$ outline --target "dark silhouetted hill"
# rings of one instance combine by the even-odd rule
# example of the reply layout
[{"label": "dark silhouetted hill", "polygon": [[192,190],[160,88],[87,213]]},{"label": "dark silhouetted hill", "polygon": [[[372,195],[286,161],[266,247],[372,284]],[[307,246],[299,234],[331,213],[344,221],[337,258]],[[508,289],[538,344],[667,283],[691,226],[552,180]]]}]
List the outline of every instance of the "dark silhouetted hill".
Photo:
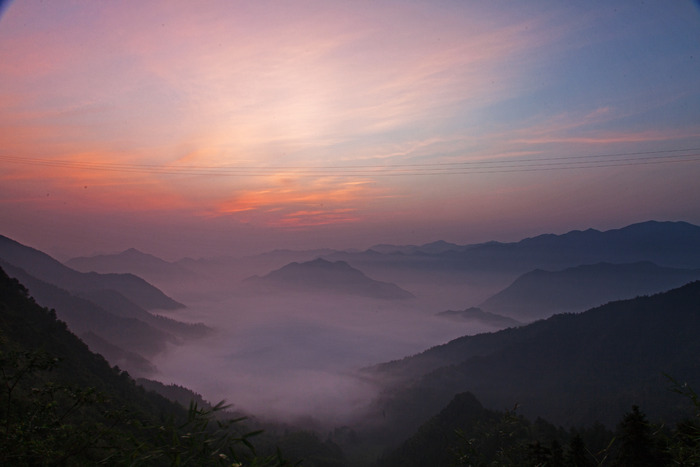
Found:
[{"label": "dark silhouetted hill", "polygon": [[645,407],[651,417],[672,420],[685,416],[670,394],[667,374],[694,387],[700,387],[700,296],[700,282],[694,282],[679,288],[656,295],[614,302],[577,314],[562,314],[518,328],[512,328],[494,333],[463,337],[408,358],[374,367],[369,372],[385,383],[387,389],[378,407],[387,422],[387,429],[407,437],[423,422],[446,406],[455,394],[470,391],[487,407],[499,410],[519,405],[523,414],[531,418],[539,416],[565,426],[591,424],[597,421],[612,425],[633,403]]},{"label": "dark silhouetted hill", "polygon": [[[173,404],[161,397],[149,393],[134,385],[133,380],[117,369],[112,368],[101,355],[91,352],[83,342],[68,330],[64,322],[58,320],[52,311],[37,304],[26,288],[16,279],[8,277],[4,270],[0,269],[0,348],[3,352],[3,365],[8,365],[11,354],[18,355],[29,353],[44,352],[57,360],[57,367],[45,375],[55,382],[85,388],[91,387],[106,394],[115,402],[129,404],[132,410],[161,415],[165,412],[174,415],[185,415],[182,407]],[[32,383],[37,384],[38,380],[34,379]]]},{"label": "dark silhouetted hill", "polygon": [[[18,268],[0,261],[0,266],[24,284],[38,303],[56,310],[57,317],[66,323],[71,331],[85,340],[94,351],[98,352],[110,361],[135,375],[150,375],[154,367],[148,362],[148,358],[165,350],[168,343],[175,344],[181,342],[181,338],[128,314],[124,315],[111,312],[93,302],[35,278]],[[141,313],[156,319],[156,317],[141,309]]]},{"label": "dark silhouetted hill", "polygon": [[521,276],[510,286],[486,300],[478,307],[491,312],[508,316],[525,322],[548,317],[556,313],[571,312],[579,312],[611,301],[656,293],[678,287],[694,280],[700,279],[700,269],[693,270],[661,267],[649,262],[640,262],[628,264],[617,264],[603,263],[579,266],[559,271],[534,270]]},{"label": "dark silhouetted hill", "polygon": [[470,393],[462,393],[455,396],[446,407],[420,427],[415,434],[406,440],[396,449],[381,459],[377,464],[383,467],[399,467],[448,466],[458,465],[459,455],[453,449],[463,439],[464,444],[471,436],[476,436],[479,430],[491,424],[495,424],[501,415],[493,411],[485,409],[479,401]]},{"label": "dark silhouetted hill", "polygon": [[341,261],[331,262],[320,258],[312,261],[301,263],[293,262],[262,277],[254,276],[245,280],[248,284],[266,289],[305,292],[320,292],[356,295],[380,299],[400,299],[413,298],[412,294],[391,283],[373,280],[360,271]]}]

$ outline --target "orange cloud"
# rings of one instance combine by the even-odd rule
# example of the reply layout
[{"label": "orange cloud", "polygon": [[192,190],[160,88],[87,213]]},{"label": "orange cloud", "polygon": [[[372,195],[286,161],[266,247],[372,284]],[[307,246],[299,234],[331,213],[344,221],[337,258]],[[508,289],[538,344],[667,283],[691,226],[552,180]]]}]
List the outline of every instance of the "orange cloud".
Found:
[{"label": "orange cloud", "polygon": [[208,214],[215,216],[232,215],[245,222],[261,222],[267,225],[286,228],[295,228],[336,223],[358,222],[361,218],[359,214],[360,208],[366,207],[371,201],[380,195],[379,190],[366,180],[346,180],[335,177],[328,177],[313,179],[295,179],[285,176],[285,183],[278,183],[267,189],[246,191],[220,203],[214,212]]}]

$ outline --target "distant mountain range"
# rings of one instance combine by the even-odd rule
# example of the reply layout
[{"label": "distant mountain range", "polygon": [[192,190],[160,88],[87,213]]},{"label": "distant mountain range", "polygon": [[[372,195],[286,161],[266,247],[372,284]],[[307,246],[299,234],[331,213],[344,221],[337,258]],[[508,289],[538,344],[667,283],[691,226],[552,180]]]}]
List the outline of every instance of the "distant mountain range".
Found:
[{"label": "distant mountain range", "polygon": [[[700,227],[683,222],[661,222],[649,221],[603,232],[591,229],[558,235],[547,234],[511,243],[489,242],[464,246],[441,241],[418,246],[378,245],[364,252],[323,250],[299,252],[279,250],[249,258],[217,258],[169,262],[132,248],[116,255],[75,258],[67,263],[82,268],[80,272],[64,265],[45,254],[0,235],[0,259],[15,275],[21,275],[43,300],[95,345],[100,344],[110,360],[136,354],[146,358],[167,342],[176,342],[200,334],[203,330],[151,319],[148,310],[177,308],[183,306],[139,276],[143,275],[186,296],[201,296],[228,291],[246,277],[243,287],[261,291],[331,293],[386,299],[404,299],[438,290],[447,283],[452,288],[447,291],[459,294],[464,285],[472,289],[491,288],[473,303],[451,299],[440,316],[461,321],[486,320],[508,326],[548,317],[555,313],[584,310],[611,300],[658,292],[697,278],[700,267]],[[132,344],[136,336],[151,336],[148,343]],[[85,317],[106,316],[99,326]],[[271,272],[250,277],[250,270]],[[313,254],[324,256],[310,261],[302,260]],[[412,293],[396,284],[410,284]],[[85,314],[88,308],[101,310]],[[134,331],[119,334],[121,328]]]},{"label": "distant mountain range", "polygon": [[435,242],[420,246],[403,246],[379,245],[363,252],[337,252],[324,258],[343,259],[356,267],[372,266],[380,263],[385,267],[418,268],[432,270],[503,272],[519,275],[535,269],[554,270],[599,262],[626,263],[649,261],[661,266],[681,268],[700,268],[700,227],[684,222],[669,222],[647,221],[622,228],[605,231],[590,229],[584,231],[576,230],[561,235],[545,234],[511,243],[491,242],[467,245],[459,245],[442,242]]},{"label": "distant mountain range", "polygon": [[402,299],[413,298],[412,294],[394,284],[374,280],[368,277],[362,272],[352,267],[344,261],[338,261],[332,262],[319,258],[311,261],[301,263],[293,262],[279,269],[273,271],[261,277],[255,276],[246,279],[246,283],[259,288],[281,291],[319,292],[355,295],[381,299]]},{"label": "distant mountain range", "polygon": [[[582,231],[576,230],[560,235],[546,234],[509,243],[491,241],[483,243],[462,245],[441,241],[418,245],[376,245],[366,251],[321,249],[304,251],[278,250],[249,257],[185,258],[171,263],[131,248],[118,254],[70,259],[67,264],[84,272],[128,272],[145,278],[162,289],[188,300],[202,298],[234,288],[244,279],[254,274],[261,276],[293,262],[304,263],[320,257],[330,262],[342,261],[377,281],[389,282],[409,290],[421,299],[435,299],[437,306],[454,309],[460,306],[480,306],[485,311],[499,312],[480,305],[489,297],[510,285],[520,276],[538,269],[553,272],[585,265],[594,265],[599,263],[624,264],[651,262],[663,268],[700,269],[700,227],[684,222],[664,222],[648,221],[613,230],[601,231],[590,229]],[[542,313],[532,310],[520,316],[510,315],[514,319],[526,321],[548,316],[563,309],[543,309]],[[579,310],[609,300],[632,295],[612,296],[599,297],[603,300],[572,304]],[[482,291],[476,299],[462,284],[467,285],[471,291]],[[660,290],[639,290],[632,293],[651,293]],[[457,297],[461,294],[465,297],[461,302],[448,297]]]},{"label": "distant mountain range", "polygon": [[648,221],[602,232],[594,229],[576,230],[563,234],[545,234],[509,243],[491,241],[482,243],[461,245],[440,240],[422,245],[400,245],[380,244],[363,251],[322,249],[305,251],[279,250],[244,258],[207,258],[197,259],[185,258],[171,263],[133,248],[117,254],[72,258],[65,263],[71,267],[84,272],[129,272],[144,277],[188,276],[193,273],[204,273],[213,268],[218,274],[235,263],[260,266],[278,263],[278,267],[291,262],[304,262],[318,257],[331,261],[342,260],[357,268],[364,270],[363,265],[373,266],[379,263],[387,266],[418,267],[433,270],[460,270],[507,271],[520,275],[535,269],[556,270],[587,264],[607,263],[631,263],[648,261],[664,267],[685,268],[700,268],[700,227],[686,222],[668,222]]},{"label": "distant mountain range", "polygon": [[113,273],[132,273],[153,283],[172,281],[184,282],[195,280],[195,274],[178,263],[169,262],[147,253],[141,252],[133,247],[120,253],[73,258],[66,261],[65,265],[76,270],[84,272]]},{"label": "distant mountain range", "polygon": [[626,264],[601,263],[574,267],[559,271],[534,270],[519,277],[510,286],[481,303],[479,307],[490,312],[508,316],[525,322],[549,317],[553,314],[567,312],[579,312],[611,301],[656,293],[678,287],[694,280],[700,279],[700,269],[684,269],[661,267],[649,262],[638,262]]},{"label": "distant mountain range", "polygon": [[642,261],[650,261],[663,266],[687,268],[700,267],[700,227],[684,222],[665,222],[649,221],[603,232],[593,229],[582,231],[574,231],[561,235],[546,234],[512,243],[490,243],[477,246],[464,252],[465,257],[475,258],[482,257],[500,257],[506,264],[521,265],[529,269],[563,267],[602,262],[627,263]]},{"label": "distant mountain range", "polygon": [[78,257],[67,260],[65,264],[79,271],[86,272],[113,273],[129,273],[142,277],[162,289],[188,300],[208,299],[213,294],[219,294],[222,290],[228,293],[244,279],[256,273],[262,273],[294,261],[302,262],[336,251],[327,249],[299,251],[280,249],[257,255],[242,257],[225,256],[195,259],[187,257],[174,261],[167,261],[136,249],[131,248],[120,253]]},{"label": "distant mountain range", "polygon": [[507,243],[492,241],[477,244],[459,245],[442,241],[433,242],[420,246],[406,246],[378,245],[369,249],[384,254],[425,255],[449,255],[455,253],[462,253],[463,259],[471,258],[475,260],[484,256],[508,256],[517,263],[525,264],[530,263],[538,267],[535,263],[546,261],[552,264],[563,264],[567,263],[584,264],[606,261],[615,262],[632,262],[648,260],[665,266],[694,267],[700,265],[700,227],[686,222],[670,222],[646,221],[621,228],[604,231],[594,229],[574,230],[564,234],[544,234],[514,242]]},{"label": "distant mountain range", "polygon": [[[457,321],[488,321],[507,328],[498,332],[462,337],[412,356],[363,370],[367,381],[375,381],[383,390],[368,419],[377,424],[377,433],[390,445],[408,439],[399,451],[411,456],[411,445],[452,432],[467,418],[492,419],[496,411],[518,406],[518,413],[531,418],[542,417],[564,427],[581,426],[600,421],[609,427],[636,403],[651,417],[672,421],[688,413],[671,392],[665,374],[696,389],[700,387],[700,282],[694,281],[700,277],[700,227],[682,222],[647,222],[604,232],[590,229],[559,235],[543,235],[512,243],[493,242],[471,245],[436,242],[420,246],[378,245],[367,251],[322,251],[323,258],[305,260],[312,252],[277,251],[242,260],[222,258],[168,262],[134,249],[117,254],[70,260],[85,271],[81,273],[42,253],[0,235],[0,268],[26,285],[38,304],[56,309],[56,315],[95,350],[134,375],[147,375],[156,370],[147,359],[170,345],[206,335],[210,330],[202,325],[189,325],[149,313],[153,309],[173,309],[184,306],[133,273],[138,270],[157,280],[188,283],[196,290],[203,280],[217,279],[219,285],[232,283],[248,267],[271,272],[248,278],[243,285],[260,292],[339,294],[386,299],[404,299],[414,296],[394,283],[394,278],[431,278],[437,282],[454,277],[458,289],[484,277],[509,278],[490,298],[477,300],[478,307],[443,311],[436,315]],[[50,313],[35,306],[20,286],[0,273],[3,331],[13,346],[19,336],[62,352],[64,343],[56,343],[51,336],[65,332]],[[73,362],[70,371],[82,376],[88,366],[104,376],[98,385],[119,387],[111,371],[72,340],[68,345]],[[189,398],[186,388],[167,388],[167,392]],[[411,437],[421,425],[421,436]],[[162,385],[154,384],[155,390],[166,391]],[[541,319],[525,326],[518,323]]]},{"label": "distant mountain range", "polygon": [[410,435],[420,424],[439,411],[457,394],[470,391],[487,407],[501,410],[518,404],[523,414],[530,417],[540,416],[562,426],[577,426],[600,421],[610,426],[633,404],[642,405],[651,417],[662,416],[669,420],[684,415],[668,390],[670,384],[665,374],[696,388],[700,386],[700,338],[700,282],[694,282],[679,288],[652,296],[612,302],[579,314],[561,314],[529,325],[488,334],[463,337],[413,356],[367,369],[368,375],[375,375],[386,389],[376,408],[386,422],[385,429],[396,433],[397,437]]}]

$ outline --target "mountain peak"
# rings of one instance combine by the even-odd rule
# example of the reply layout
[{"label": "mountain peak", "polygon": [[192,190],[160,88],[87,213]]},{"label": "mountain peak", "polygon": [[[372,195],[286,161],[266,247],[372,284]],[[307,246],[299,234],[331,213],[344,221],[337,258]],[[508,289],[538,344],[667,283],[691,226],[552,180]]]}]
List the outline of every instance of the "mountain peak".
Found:
[{"label": "mountain peak", "polygon": [[307,292],[326,292],[364,296],[385,299],[412,298],[413,295],[392,283],[377,281],[368,277],[361,271],[342,260],[332,262],[322,258],[317,258],[311,261],[301,263],[297,262],[290,263],[261,277],[254,276],[245,281],[277,289]]}]

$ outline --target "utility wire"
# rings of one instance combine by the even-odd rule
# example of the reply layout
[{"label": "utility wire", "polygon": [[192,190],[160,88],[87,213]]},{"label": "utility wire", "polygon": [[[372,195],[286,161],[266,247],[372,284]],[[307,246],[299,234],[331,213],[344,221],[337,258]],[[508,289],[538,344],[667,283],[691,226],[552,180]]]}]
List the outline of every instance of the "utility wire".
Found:
[{"label": "utility wire", "polygon": [[354,176],[358,177],[389,176],[459,175],[478,174],[524,172],[615,167],[624,167],[700,161],[700,148],[686,148],[652,151],[517,159],[512,158],[486,159],[471,161],[435,163],[334,166],[330,165],[318,166],[224,166],[129,164],[101,162],[77,161],[43,158],[27,158],[16,156],[0,155],[0,160],[8,163],[60,168],[131,173],[147,173],[169,175],[222,176],[269,176],[284,172],[305,176]]}]

